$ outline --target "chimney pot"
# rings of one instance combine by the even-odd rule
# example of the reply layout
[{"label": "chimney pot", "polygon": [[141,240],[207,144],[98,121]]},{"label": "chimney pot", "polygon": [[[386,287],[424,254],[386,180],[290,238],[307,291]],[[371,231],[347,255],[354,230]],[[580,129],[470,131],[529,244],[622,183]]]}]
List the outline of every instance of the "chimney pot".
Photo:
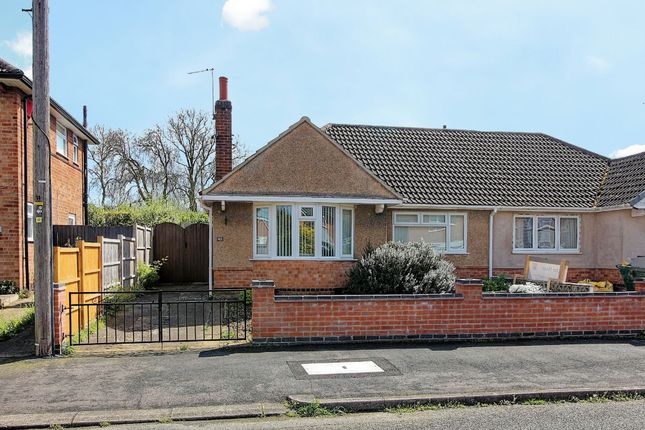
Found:
[{"label": "chimney pot", "polygon": [[87,128],[88,124],[87,119],[87,106],[85,105],[83,105],[83,127]]},{"label": "chimney pot", "polygon": [[228,100],[228,88],[227,86],[228,82],[228,78],[227,78],[223,76],[219,77],[219,100]]}]

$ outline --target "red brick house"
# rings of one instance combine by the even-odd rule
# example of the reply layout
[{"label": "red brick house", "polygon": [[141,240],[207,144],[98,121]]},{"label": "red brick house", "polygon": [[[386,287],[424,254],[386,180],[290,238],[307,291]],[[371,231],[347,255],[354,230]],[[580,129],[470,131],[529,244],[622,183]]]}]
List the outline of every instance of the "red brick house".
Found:
[{"label": "red brick house", "polygon": [[[0,146],[2,155],[0,165],[0,280],[14,280],[23,288],[30,286],[33,275],[33,230],[32,165],[33,139],[32,122],[28,115],[32,85],[31,80],[20,70],[0,58]],[[53,224],[84,224],[86,219],[87,189],[87,144],[98,144],[98,140],[80,123],[52,99],[50,126],[51,158],[52,218]]]},{"label": "red brick house", "polygon": [[211,211],[213,280],[215,287],[247,287],[252,279],[273,279],[278,288],[330,288],[342,286],[346,270],[358,258],[368,241],[374,246],[389,241],[428,241],[456,265],[458,276],[479,278],[502,272],[509,274],[522,272],[526,255],[540,255],[558,261],[569,260],[569,281],[590,278],[620,280],[615,264],[645,254],[645,153],[613,160],[540,133],[502,132],[332,124],[317,128],[306,116],[234,169],[230,165],[231,103],[222,96],[216,107],[226,119],[218,133],[218,182],[202,193],[202,203]]}]

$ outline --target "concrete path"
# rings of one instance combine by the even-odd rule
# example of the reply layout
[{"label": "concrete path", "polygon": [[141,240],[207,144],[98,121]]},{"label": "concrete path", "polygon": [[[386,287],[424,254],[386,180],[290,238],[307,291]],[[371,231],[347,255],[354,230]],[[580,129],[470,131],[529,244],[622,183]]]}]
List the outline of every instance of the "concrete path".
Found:
[{"label": "concrete path", "polygon": [[[449,409],[411,413],[386,413],[354,414],[328,417],[306,418],[286,418],[231,420],[219,421],[177,422],[163,424],[163,430],[217,429],[238,430],[299,430],[306,429],[329,430],[444,430],[448,429],[509,430],[542,430],[547,429],[570,430],[642,430],[645,413],[645,401],[623,402],[529,405],[477,407],[462,409]],[[120,430],[143,429],[160,429],[159,423],[116,426],[111,427]]]},{"label": "concrete path", "polygon": [[[286,349],[280,350],[243,347],[225,349],[130,356],[29,359],[0,363],[0,414],[127,409],[146,409],[188,406],[207,406],[282,402],[288,395],[308,395],[318,398],[333,398],[490,393],[534,390],[636,388],[645,387],[645,341],[626,342],[537,344],[459,344],[402,346],[397,345]],[[386,360],[397,370],[384,376],[340,377],[309,379],[296,375],[287,362],[301,361],[354,360],[363,358]]]}]

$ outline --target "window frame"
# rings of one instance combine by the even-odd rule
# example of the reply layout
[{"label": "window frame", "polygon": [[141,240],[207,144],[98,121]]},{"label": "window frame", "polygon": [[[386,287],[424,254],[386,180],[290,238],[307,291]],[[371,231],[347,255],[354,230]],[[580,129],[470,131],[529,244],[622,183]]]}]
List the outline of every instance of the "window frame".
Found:
[{"label": "window frame", "polygon": [[[512,252],[515,254],[581,254],[581,215],[540,214],[514,214],[512,228]],[[538,218],[555,218],[555,248],[538,248]],[[516,248],[516,220],[519,218],[530,218],[533,220],[532,231],[533,248]],[[561,219],[576,219],[577,237],[577,241],[576,248],[562,248],[560,242],[561,230]]]},{"label": "window frame", "polygon": [[[428,226],[445,227],[446,241],[446,250],[440,251],[448,255],[468,255],[468,212],[460,212],[414,211],[394,211],[392,215],[392,240],[394,240],[396,227],[419,227]],[[451,222],[451,216],[463,216],[464,222],[464,244],[463,248],[451,248],[450,245],[452,233]],[[397,222],[397,215],[417,215],[417,222]],[[445,217],[443,223],[433,222],[422,222],[425,215],[431,216],[436,215]]]},{"label": "window frame", "polygon": [[79,165],[79,141],[78,137],[74,134],[72,140],[72,162],[77,165]]},{"label": "window frame", "polygon": [[31,227],[31,235],[29,235],[29,230],[25,231],[25,234],[29,243],[34,241],[34,204],[28,201],[27,206],[27,210],[25,215],[27,219],[27,223],[32,226]]},{"label": "window frame", "polygon": [[[252,219],[253,225],[253,248],[252,259],[261,260],[329,260],[333,261],[340,260],[354,260],[355,230],[355,213],[353,205],[326,203],[314,203],[274,202],[270,204],[254,203]],[[277,236],[276,215],[278,206],[292,206],[292,212],[292,256],[277,256]],[[335,245],[335,256],[322,256],[322,206],[335,207],[335,231],[334,235]],[[269,208],[269,245],[267,254],[257,254],[256,212],[258,208]],[[314,221],[314,256],[300,256],[299,239],[299,222],[304,221]],[[343,209],[351,211],[351,249],[349,254],[344,254],[342,247],[342,228],[343,222],[341,218]],[[314,207],[314,216],[301,216],[302,207]]]},{"label": "window frame", "polygon": [[[67,129],[64,125],[60,124],[57,120],[56,125],[56,153],[66,158],[68,158],[68,148]],[[64,148],[64,152],[59,151],[59,137],[62,137],[64,134],[64,139],[65,143]]]},{"label": "window frame", "polygon": [[[72,213],[68,213],[67,219],[68,223],[68,225],[78,225],[76,223],[76,214]],[[70,224],[70,220],[74,222],[71,224]]]}]

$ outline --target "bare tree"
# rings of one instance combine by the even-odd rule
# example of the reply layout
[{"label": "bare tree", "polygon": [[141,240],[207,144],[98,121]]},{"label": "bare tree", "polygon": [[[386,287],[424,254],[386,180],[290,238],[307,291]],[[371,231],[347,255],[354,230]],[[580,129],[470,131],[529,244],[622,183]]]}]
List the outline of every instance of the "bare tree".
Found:
[{"label": "bare tree", "polygon": [[178,183],[178,190],[190,210],[196,211],[198,207],[197,202],[198,192],[202,184],[210,180],[213,160],[215,159],[215,142],[212,125],[209,117],[206,113],[192,109],[187,109],[180,111],[168,119],[165,129],[166,137],[169,143],[174,149],[178,156],[176,161],[181,172]]},{"label": "bare tree", "polygon": [[[90,155],[92,161],[90,182],[98,194],[101,205],[114,205],[125,202],[142,201],[158,198],[175,200],[192,211],[198,210],[198,192],[214,184],[215,170],[215,142],[213,126],[208,113],[191,109],[183,109],[167,119],[163,125],[156,125],[138,137],[122,129],[95,128],[95,132],[102,144],[92,148]],[[239,137],[235,137],[233,144],[233,161],[235,166],[247,156],[248,151],[240,142]]]},{"label": "bare tree", "polygon": [[121,129],[112,129],[99,125],[93,127],[93,132],[101,143],[98,145],[90,145],[88,153],[89,162],[88,169],[91,192],[97,194],[98,202],[102,205],[115,205],[128,200],[128,194],[127,189],[124,185],[122,175],[118,172],[119,158],[117,149],[123,140],[127,138],[127,132]]}]

